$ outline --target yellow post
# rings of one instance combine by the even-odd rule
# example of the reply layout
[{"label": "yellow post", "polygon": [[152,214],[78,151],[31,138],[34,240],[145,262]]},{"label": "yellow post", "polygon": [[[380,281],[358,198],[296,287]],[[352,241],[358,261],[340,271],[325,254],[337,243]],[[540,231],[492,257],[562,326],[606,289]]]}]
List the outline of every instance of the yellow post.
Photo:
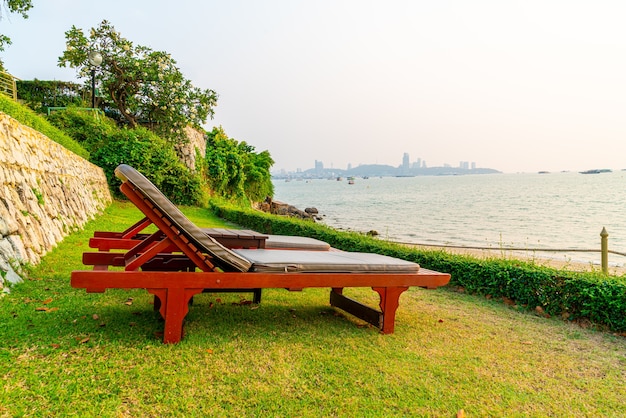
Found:
[{"label": "yellow post", "polygon": [[609,235],[604,226],[600,234],[601,238],[601,266],[603,274],[608,274],[608,237]]}]

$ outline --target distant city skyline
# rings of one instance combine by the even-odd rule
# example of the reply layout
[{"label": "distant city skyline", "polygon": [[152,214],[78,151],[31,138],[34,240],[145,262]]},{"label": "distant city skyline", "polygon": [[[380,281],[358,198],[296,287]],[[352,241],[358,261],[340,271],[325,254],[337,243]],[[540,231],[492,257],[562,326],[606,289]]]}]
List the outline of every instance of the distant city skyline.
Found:
[{"label": "distant city skyline", "polygon": [[[429,168],[429,167],[426,161],[418,157],[417,159],[411,162],[409,153],[405,152],[402,156],[401,163],[397,165],[388,164],[362,163],[354,166],[350,163],[346,164],[346,168],[336,167],[326,167],[323,161],[315,160],[312,166],[308,167],[299,167],[291,171],[283,169],[273,170],[274,172],[289,173],[296,173],[306,171],[312,169],[316,171],[321,171],[327,169],[347,170],[348,171],[355,167],[370,165],[383,165],[396,168],[409,169]],[[474,170],[478,168],[476,162],[465,161],[461,161],[455,166],[450,163],[444,163],[439,166],[432,166],[435,167],[451,168],[453,167],[468,170]],[[480,167],[483,168],[492,168],[490,167]]]}]

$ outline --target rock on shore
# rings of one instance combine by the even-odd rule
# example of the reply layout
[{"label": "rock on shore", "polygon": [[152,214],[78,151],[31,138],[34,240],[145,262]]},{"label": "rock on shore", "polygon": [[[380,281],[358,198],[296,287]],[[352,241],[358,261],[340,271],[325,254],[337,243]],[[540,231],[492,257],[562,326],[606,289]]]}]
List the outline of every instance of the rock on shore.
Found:
[{"label": "rock on shore", "polygon": [[256,208],[265,212],[278,215],[285,216],[294,217],[302,219],[315,221],[316,220],[320,220],[318,210],[313,207],[305,208],[304,211],[299,209],[292,205],[282,202],[274,200],[268,197],[264,202],[256,203]]}]

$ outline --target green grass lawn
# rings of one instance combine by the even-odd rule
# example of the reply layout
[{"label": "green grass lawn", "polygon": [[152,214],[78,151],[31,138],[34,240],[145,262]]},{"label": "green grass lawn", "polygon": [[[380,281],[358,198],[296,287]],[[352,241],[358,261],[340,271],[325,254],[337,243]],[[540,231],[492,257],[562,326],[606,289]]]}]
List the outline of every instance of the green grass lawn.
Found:
[{"label": "green grass lawn", "polygon": [[[626,338],[582,328],[577,325],[520,312],[501,303],[444,289],[434,290],[412,289],[402,295],[394,335],[380,335],[376,330],[329,307],[327,289],[307,289],[302,292],[265,289],[261,306],[242,303],[250,294],[204,294],[196,296],[185,323],[186,336],[178,345],[164,345],[160,342],[163,323],[153,309],[151,296],[145,291],[110,290],[103,294],[91,294],[69,287],[70,271],[82,268],[81,257],[94,230],[121,230],[141,217],[140,213],[129,204],[116,202],[102,216],[88,224],[84,231],[70,235],[29,272],[30,279],[13,287],[11,293],[0,299],[0,416],[261,416],[349,417],[362,416],[455,416],[461,409],[468,416],[624,416],[626,397]],[[227,226],[205,209],[183,208],[184,213],[201,226]],[[375,293],[368,289],[352,289],[349,293],[376,305]]]}]

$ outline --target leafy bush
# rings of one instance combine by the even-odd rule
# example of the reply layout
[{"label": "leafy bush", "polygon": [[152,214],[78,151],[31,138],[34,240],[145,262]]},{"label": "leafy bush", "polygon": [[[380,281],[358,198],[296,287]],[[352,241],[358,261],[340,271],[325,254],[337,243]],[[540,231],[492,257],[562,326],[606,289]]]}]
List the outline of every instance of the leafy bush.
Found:
[{"label": "leafy bush", "polygon": [[586,319],[617,332],[626,332],[626,277],[609,277],[596,273],[584,273],[564,271],[537,265],[531,262],[503,259],[479,259],[470,256],[450,254],[440,250],[423,250],[384,241],[356,233],[342,232],[314,222],[272,215],[247,208],[239,207],[219,199],[212,199],[209,203],[217,215],[234,223],[266,233],[307,236],[323,240],[338,249],[349,251],[375,252],[419,263],[422,267],[451,274],[451,285],[463,288],[466,292],[500,298],[505,297],[530,310],[540,307],[549,315],[558,315],[572,319]]},{"label": "leafy bush", "polygon": [[139,128],[131,129],[123,128],[115,131],[113,135],[103,140],[92,153],[92,162],[102,167],[105,172],[111,188],[116,196],[122,196],[118,190],[121,183],[114,175],[115,168],[122,163],[131,165],[147,177],[175,203],[185,205],[198,205],[203,203],[206,199],[200,176],[192,173],[188,169],[178,158],[171,145],[145,128]]},{"label": "leafy bush", "polygon": [[46,119],[29,108],[16,102],[4,94],[0,94],[0,110],[17,120],[24,125],[28,126],[42,133],[55,142],[56,142],[78,155],[89,160],[89,152],[77,142],[61,130],[53,125]]},{"label": "leafy bush", "polygon": [[76,83],[61,81],[45,81],[34,79],[36,80],[17,80],[17,85],[18,99],[24,102],[35,111],[44,112],[50,107],[84,106],[84,102],[85,90],[83,86]]},{"label": "leafy bush", "polygon": [[61,111],[57,111],[52,113],[48,116],[48,120],[68,134],[74,139],[79,142],[86,148],[92,150],[98,148],[102,142],[113,135],[118,129],[116,123],[112,120],[96,113],[75,107],[69,107]]},{"label": "leafy bush", "polygon": [[114,174],[115,168],[122,163],[130,165],[144,174],[176,204],[189,205],[205,204],[207,194],[204,189],[201,176],[191,172],[179,159],[171,144],[147,129],[143,128],[119,128],[116,123],[105,116],[75,108],[68,109],[50,114],[50,120],[57,126],[63,129],[88,149],[91,153],[90,161],[103,169],[112,193],[117,197],[124,197],[119,190],[121,182]]},{"label": "leafy bush", "polygon": [[207,133],[207,149],[204,164],[206,168],[207,181],[215,195],[237,202],[261,202],[268,196],[273,196],[273,185],[271,181],[270,168],[274,162],[267,150],[256,154],[253,147],[244,142],[240,142],[227,136],[221,126]]}]

